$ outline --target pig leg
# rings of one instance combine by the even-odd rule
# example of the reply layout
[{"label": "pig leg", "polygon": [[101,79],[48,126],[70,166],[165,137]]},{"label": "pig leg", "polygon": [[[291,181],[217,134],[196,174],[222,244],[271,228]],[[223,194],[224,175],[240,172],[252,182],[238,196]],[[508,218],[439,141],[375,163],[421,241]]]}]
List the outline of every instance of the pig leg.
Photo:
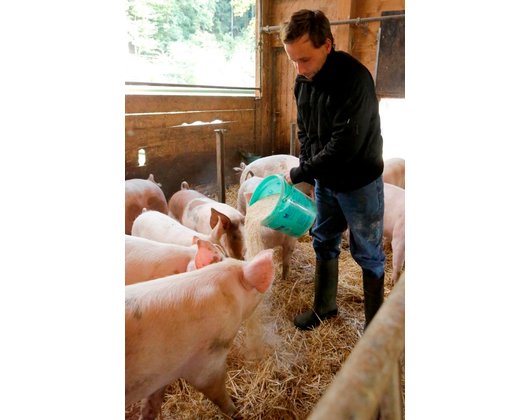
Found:
[{"label": "pig leg", "polygon": [[164,386],[150,395],[146,398],[141,400],[141,415],[139,420],[155,420],[160,410],[165,394],[166,386]]},{"label": "pig leg", "polygon": [[222,367],[216,371],[210,372],[207,381],[188,380],[194,388],[201,392],[209,399],[221,409],[221,411],[231,417],[235,414],[236,408],[228,393],[226,386],[226,356]]},{"label": "pig leg", "polygon": [[395,237],[392,241],[393,263],[393,271],[391,279],[391,286],[393,286],[397,280],[403,269],[405,258],[405,242],[403,238]]},{"label": "pig leg", "polygon": [[282,280],[286,280],[287,279],[289,274],[290,268],[291,257],[294,250],[294,245],[283,245],[282,248],[282,266],[283,264]]}]

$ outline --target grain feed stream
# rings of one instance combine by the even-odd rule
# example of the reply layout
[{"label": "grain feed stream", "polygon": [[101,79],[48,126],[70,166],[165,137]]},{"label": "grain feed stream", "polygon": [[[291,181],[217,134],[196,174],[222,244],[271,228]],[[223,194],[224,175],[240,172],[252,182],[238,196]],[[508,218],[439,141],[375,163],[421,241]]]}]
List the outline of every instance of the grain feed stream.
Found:
[{"label": "grain feed stream", "polygon": [[[262,358],[267,347],[273,349],[279,345],[281,341],[277,333],[277,326],[271,308],[269,289],[262,297],[262,300],[254,312],[244,324],[244,344],[246,355],[250,360]],[[247,208],[247,212],[245,218],[245,245],[246,249],[245,258],[247,261],[251,259],[264,249],[262,234],[262,227],[261,223],[265,218],[269,216],[276,206],[280,194],[273,194],[265,197],[257,201]],[[281,261],[279,261],[279,248],[274,251],[275,281],[281,277]]]}]

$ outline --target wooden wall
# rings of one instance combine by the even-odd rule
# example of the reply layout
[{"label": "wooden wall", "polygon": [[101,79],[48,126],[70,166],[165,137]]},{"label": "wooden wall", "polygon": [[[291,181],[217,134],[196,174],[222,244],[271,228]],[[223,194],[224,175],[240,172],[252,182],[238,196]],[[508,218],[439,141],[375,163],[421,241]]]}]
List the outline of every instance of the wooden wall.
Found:
[{"label": "wooden wall", "polygon": [[[258,36],[257,61],[257,77],[260,81],[261,91],[257,98],[241,97],[147,95],[126,95],[125,151],[126,169],[126,178],[146,178],[152,172],[168,198],[180,188],[180,183],[185,180],[192,185],[216,184],[216,157],[214,129],[225,128],[226,184],[238,183],[238,175],[231,169],[242,161],[239,150],[265,156],[272,154],[289,153],[291,123],[296,122],[296,106],[293,93],[295,70],[290,63],[277,33],[267,34],[259,32]],[[265,26],[278,26],[294,12],[302,8],[322,10],[331,21],[353,18],[381,16],[382,11],[405,10],[404,0],[257,0],[257,30]],[[377,49],[377,33],[381,22],[372,22],[361,29],[354,25],[332,25],[336,49],[347,51],[362,62],[374,75]],[[209,122],[219,118],[225,123],[196,126],[181,126],[198,120]],[[147,156],[146,166],[138,167],[138,149],[145,149]]]},{"label": "wooden wall", "polygon": [[[232,168],[239,165],[242,160],[239,151],[258,153],[255,132],[256,99],[252,97],[232,97],[149,95],[126,95],[125,140],[125,154],[126,168],[125,179],[138,178],[146,179],[152,172],[156,182],[160,183],[167,198],[180,189],[181,182],[186,180],[193,189],[196,185],[216,184],[216,142],[215,129],[224,129],[225,151],[225,169],[227,185],[239,182],[239,177]],[[141,148],[146,152],[146,166],[138,166],[138,152]],[[197,121],[209,122],[220,119],[223,123],[187,126],[182,124],[190,124]]]}]

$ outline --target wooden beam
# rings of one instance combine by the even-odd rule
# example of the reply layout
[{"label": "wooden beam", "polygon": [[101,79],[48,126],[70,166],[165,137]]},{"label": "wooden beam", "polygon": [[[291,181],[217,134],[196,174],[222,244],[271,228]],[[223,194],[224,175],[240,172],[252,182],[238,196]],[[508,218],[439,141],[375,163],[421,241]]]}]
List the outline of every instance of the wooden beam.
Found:
[{"label": "wooden beam", "polygon": [[[336,50],[346,51],[352,55],[354,38],[353,37],[355,24],[350,24],[348,25],[337,25],[335,40]],[[356,6],[357,2],[353,0],[339,0],[337,3],[337,13],[340,20],[352,19],[356,17]]]}]

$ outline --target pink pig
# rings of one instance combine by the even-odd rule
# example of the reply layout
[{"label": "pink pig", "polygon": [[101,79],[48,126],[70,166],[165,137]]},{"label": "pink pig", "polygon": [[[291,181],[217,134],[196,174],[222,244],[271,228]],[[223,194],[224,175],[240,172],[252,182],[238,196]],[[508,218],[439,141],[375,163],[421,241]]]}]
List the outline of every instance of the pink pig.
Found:
[{"label": "pink pig", "polygon": [[179,378],[183,378],[218,406],[222,412],[232,417],[237,410],[226,389],[226,358],[243,321],[251,315],[259,303],[261,296],[271,285],[274,275],[272,251],[267,249],[248,262],[229,259],[196,271],[170,276],[160,279],[125,286],[125,407],[142,399],[141,410],[143,420],[156,418],[162,402],[167,385]]},{"label": "pink pig", "polygon": [[[236,172],[241,171],[240,186],[251,176],[255,176],[263,178],[275,174],[282,175],[291,168],[299,166],[299,158],[291,155],[281,154],[259,158],[248,165],[241,163],[240,167],[233,168]],[[313,197],[313,185],[303,182],[295,185],[295,187],[309,196]]]},{"label": "pink pig", "polygon": [[152,173],[147,180],[139,179],[131,179],[125,181],[125,234],[130,234],[134,220],[142,213],[142,209],[156,210],[168,215],[168,207],[166,199],[162,190],[154,180]]},{"label": "pink pig", "polygon": [[202,234],[184,226],[175,219],[156,211],[145,211],[135,220],[132,230],[132,236],[140,237],[159,242],[185,246],[191,246],[195,244],[198,238],[212,243],[226,256],[226,252],[220,244],[221,237],[224,232],[222,224],[218,223],[209,235]]},{"label": "pink pig", "polygon": [[384,183],[384,196],[385,206],[384,211],[383,234],[387,238],[391,239],[391,243],[393,255],[393,271],[391,279],[391,285],[394,285],[403,269],[405,258],[405,190],[390,184]]},{"label": "pink pig", "polygon": [[391,184],[403,189],[405,189],[405,160],[401,158],[392,158],[384,161],[383,182],[387,184]]},{"label": "pink pig", "polygon": [[220,242],[224,249],[228,252],[228,256],[239,259],[243,259],[244,235],[244,216],[234,208],[229,205],[215,201],[196,191],[189,189],[189,185],[184,181],[181,186],[181,190],[176,192],[171,198],[169,202],[169,215],[177,220],[185,226],[208,236],[220,221],[221,226],[219,228],[222,232]]},{"label": "pink pig", "polygon": [[192,271],[223,260],[224,256],[219,251],[211,242],[198,239],[196,245],[190,247],[158,242],[143,238],[134,236],[125,235],[125,284],[127,285],[181,273],[188,271]]}]

